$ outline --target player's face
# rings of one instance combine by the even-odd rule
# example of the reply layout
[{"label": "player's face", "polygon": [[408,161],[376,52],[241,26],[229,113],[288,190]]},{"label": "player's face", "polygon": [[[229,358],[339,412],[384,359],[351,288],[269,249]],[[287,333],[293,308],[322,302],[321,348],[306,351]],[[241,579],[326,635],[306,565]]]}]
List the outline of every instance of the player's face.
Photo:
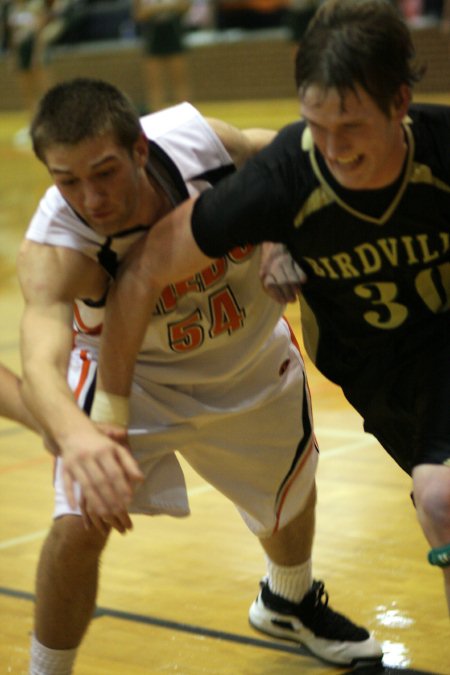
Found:
[{"label": "player's face", "polygon": [[136,144],[131,155],[126,149],[117,144],[112,134],[105,135],[85,140],[75,145],[56,145],[49,148],[46,153],[46,164],[55,184],[71,207],[99,234],[108,236],[139,224],[143,209],[143,194],[147,183],[145,165],[147,155],[145,139],[141,138]]},{"label": "player's face", "polygon": [[345,96],[343,103],[337,89],[325,90],[313,84],[306,91],[301,100],[301,111],[309,126],[315,144],[322,155],[332,175],[345,188],[358,190],[380,188],[392,183],[400,173],[406,153],[406,147],[401,122],[406,113],[409,101],[409,91],[406,87],[399,93],[398,102],[391,106],[389,117],[383,113],[372,98],[361,87],[357,87],[355,92],[349,91]]}]

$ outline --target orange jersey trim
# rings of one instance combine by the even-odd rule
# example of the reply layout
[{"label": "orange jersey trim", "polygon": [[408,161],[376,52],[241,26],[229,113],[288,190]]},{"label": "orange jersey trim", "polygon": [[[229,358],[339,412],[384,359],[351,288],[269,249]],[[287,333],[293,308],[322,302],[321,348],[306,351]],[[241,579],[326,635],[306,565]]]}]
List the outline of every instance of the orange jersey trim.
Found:
[{"label": "orange jersey trim", "polygon": [[281,514],[283,507],[285,501],[289,492],[289,491],[310,455],[313,450],[315,450],[315,440],[314,436],[313,436],[308,447],[305,451],[297,468],[294,473],[291,477],[286,486],[280,499],[279,505],[277,509],[276,516],[276,522],[275,526],[273,530],[274,535],[279,529]]}]

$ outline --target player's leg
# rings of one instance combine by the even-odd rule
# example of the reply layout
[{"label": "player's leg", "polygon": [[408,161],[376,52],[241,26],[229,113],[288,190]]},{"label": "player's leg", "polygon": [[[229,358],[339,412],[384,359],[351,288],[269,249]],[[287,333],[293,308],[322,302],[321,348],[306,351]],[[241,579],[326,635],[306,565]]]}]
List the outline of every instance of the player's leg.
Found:
[{"label": "player's leg", "polygon": [[[251,531],[259,538],[267,556],[267,576],[262,580],[260,592],[250,609],[250,623],[262,632],[303,644],[316,656],[338,665],[350,665],[355,662],[379,661],[382,655],[381,647],[365,630],[330,608],[322,582],[313,581],[311,555],[314,533],[315,503],[315,477],[318,455],[312,425],[310,401],[301,359],[297,348],[292,344],[286,325],[281,321],[278,332],[279,344],[274,340],[267,351],[267,360],[244,374],[229,393],[205,391],[203,397],[207,403],[214,399],[214,410],[223,409],[223,415],[205,425],[199,423],[193,443],[180,451],[197,472],[234,502]],[[242,406],[236,404],[236,390],[242,397]]]},{"label": "player's leg", "polygon": [[[370,399],[365,398],[364,391],[346,391],[347,397],[364,419],[364,429],[373,434],[402,469],[413,477],[413,494],[417,517],[427,540],[431,546],[429,561],[442,569],[447,603],[450,614],[450,417],[447,412],[450,395],[450,362],[446,332],[442,331],[441,345],[437,340],[430,349],[427,342],[425,352],[404,364],[403,369],[393,368],[380,379],[379,374],[368,374],[365,391],[370,393]],[[367,385],[371,378],[372,386]]]},{"label": "player's leg", "polygon": [[311,558],[315,528],[316,487],[314,482],[308,497],[305,503],[304,509],[288,523],[269,537],[260,538],[261,545],[270,559],[278,565],[291,566],[299,565],[306,562]]},{"label": "player's leg", "polygon": [[[77,650],[92,617],[97,591],[99,559],[108,538],[94,528],[87,530],[84,526],[79,509],[73,510],[68,503],[64,488],[62,474],[62,459],[58,458],[55,465],[54,482],[55,506],[53,515],[54,521],[41,552],[36,579],[35,623],[31,649],[30,675],[54,674],[67,675],[71,674]],[[96,364],[73,351],[69,371],[69,384],[74,391],[80,382],[84,382],[78,393],[81,408],[88,399],[95,381]]]},{"label": "player's leg", "polygon": [[107,539],[94,528],[86,530],[79,515],[66,515],[55,520],[42,549],[38,566],[36,584],[35,623],[29,674],[56,672],[60,675],[69,675],[72,671],[77,649],[86,631],[92,617],[97,593],[99,558]]},{"label": "player's leg", "polygon": [[259,538],[260,543],[266,554],[267,558],[269,587],[273,592],[287,597],[296,602],[300,601],[310,589],[312,585],[312,567],[311,563],[315,526],[316,488],[314,483],[307,501],[302,511],[283,527],[270,536]]},{"label": "player's leg", "polygon": [[418,519],[426,538],[432,549],[429,558],[430,562],[442,570],[448,609],[450,615],[450,465],[421,464],[413,469],[414,500]]},{"label": "player's leg", "polygon": [[443,572],[447,605],[450,615],[450,416],[448,412],[448,403],[450,399],[450,359],[448,333],[444,330],[441,337],[441,344],[434,344],[419,361],[416,381],[420,383],[420,387],[416,394],[418,414],[415,415],[416,425],[414,429],[416,444],[414,466],[412,473],[413,479],[414,501],[416,506],[417,516],[426,538],[430,545],[429,561]]},{"label": "player's leg", "polygon": [[312,569],[312,556],[315,516],[315,488],[314,485],[301,512],[282,528],[268,537],[260,538],[260,542],[267,556],[267,577],[262,581],[260,592],[250,609],[249,618],[252,625],[266,634],[300,643],[315,655],[336,665],[348,665],[377,662],[383,657],[381,647],[365,628],[356,625],[350,620],[330,607],[323,582],[313,580]]},{"label": "player's leg", "polygon": [[[267,576],[262,582],[260,592],[250,609],[249,618],[254,627],[271,635],[299,642],[320,658],[339,665],[379,661],[383,655],[380,645],[366,630],[332,609],[328,603],[328,596],[322,582],[313,580],[312,554],[315,526],[316,491],[315,478],[318,455],[314,437],[311,405],[303,363],[294,340],[290,347],[290,358],[283,385],[283,396],[270,404],[272,414],[265,413],[270,420],[284,419],[283,432],[277,427],[279,439],[283,440],[283,448],[274,453],[270,445],[261,451],[262,461],[269,469],[269,475],[276,475],[272,462],[286,461],[290,473],[280,483],[272,485],[272,499],[277,505],[276,526],[270,531],[267,520],[265,535],[260,536],[260,542],[267,555]],[[263,429],[261,419],[254,428]],[[285,413],[277,409],[281,405]]]}]

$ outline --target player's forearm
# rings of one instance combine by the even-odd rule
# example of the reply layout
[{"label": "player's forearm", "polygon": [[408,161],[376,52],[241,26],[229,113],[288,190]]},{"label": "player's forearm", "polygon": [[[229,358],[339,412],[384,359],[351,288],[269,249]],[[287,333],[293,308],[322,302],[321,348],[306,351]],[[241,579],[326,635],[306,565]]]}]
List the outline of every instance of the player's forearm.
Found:
[{"label": "player's forearm", "polygon": [[135,363],[149,323],[161,291],[165,284],[149,274],[148,263],[153,264],[147,258],[153,258],[153,250],[144,243],[135,249],[132,255],[123,266],[115,283],[109,291],[103,324],[96,389],[120,396],[129,396],[131,387]]},{"label": "player's forearm", "polygon": [[24,372],[21,392],[24,403],[40,428],[53,439],[56,444],[63,450],[67,439],[76,437],[82,429],[88,429],[91,425],[89,418],[80,410],[66,381],[64,376],[43,359],[28,361],[24,358],[23,363]]},{"label": "player's forearm", "polygon": [[158,297],[158,291],[144,288],[140,277],[135,275],[132,270],[127,270],[110,291],[105,312],[99,357],[99,366],[97,376],[97,390],[105,391],[116,395],[128,397],[130,393],[135,362],[144,337],[149,317]]},{"label": "player's forearm", "polygon": [[[62,445],[68,437],[76,435],[79,430],[90,424],[89,420],[79,408],[67,382],[67,371],[72,341],[70,318],[71,314],[69,308],[60,308],[48,314],[39,306],[27,305],[22,319],[21,332],[21,342],[23,377],[21,392],[25,404],[43,431],[53,438],[57,445]],[[66,321],[58,320],[61,311],[67,315]]]},{"label": "player's forearm", "polygon": [[193,275],[211,263],[211,259],[204,255],[197,247],[191,233],[190,220],[194,200],[189,200],[176,209],[152,228],[144,240],[137,245],[128,259],[122,266],[117,280],[108,297],[103,328],[99,362],[97,389],[121,396],[128,396],[130,392],[135,362],[153,312],[163,288],[169,284]]}]

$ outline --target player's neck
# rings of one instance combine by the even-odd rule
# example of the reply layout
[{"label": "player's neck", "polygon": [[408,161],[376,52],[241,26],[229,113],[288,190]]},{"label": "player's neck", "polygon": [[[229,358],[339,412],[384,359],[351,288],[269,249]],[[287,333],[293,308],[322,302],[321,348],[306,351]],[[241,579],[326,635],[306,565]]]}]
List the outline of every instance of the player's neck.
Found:
[{"label": "player's neck", "polygon": [[170,212],[173,207],[168,196],[162,187],[150,174],[144,174],[142,190],[143,193],[141,214],[140,215],[140,222],[144,223],[151,226]]},{"label": "player's neck", "polygon": [[406,135],[402,127],[401,127],[397,138],[392,148],[391,155],[391,161],[386,162],[386,168],[383,174],[383,179],[378,187],[380,188],[384,188],[388,187],[396,182],[402,174],[408,152],[408,143]]}]

